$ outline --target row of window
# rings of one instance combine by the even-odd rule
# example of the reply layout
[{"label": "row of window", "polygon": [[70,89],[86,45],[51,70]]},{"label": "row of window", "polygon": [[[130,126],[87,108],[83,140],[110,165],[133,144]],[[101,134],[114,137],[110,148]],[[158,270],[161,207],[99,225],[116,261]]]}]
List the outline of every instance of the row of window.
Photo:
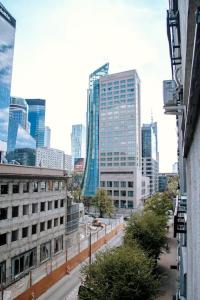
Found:
[{"label": "row of window", "polygon": [[135,163],[134,162],[130,162],[128,163],[119,163],[121,164],[117,163],[112,163],[114,164],[110,163],[105,164],[107,163],[101,163],[100,166],[105,167],[106,166],[110,167],[115,166],[135,166]]},{"label": "row of window", "polygon": [[[62,189],[63,189],[64,186],[62,181],[60,182],[57,181],[53,182],[54,181],[49,181],[47,182],[44,181],[40,182],[33,182],[32,191],[32,192],[45,191],[54,191],[52,190],[58,191]],[[9,193],[9,184],[1,184],[0,187],[0,193],[1,195],[5,195]],[[20,193],[20,183],[13,183],[15,184],[10,183],[11,186],[12,184],[12,193],[15,194]],[[31,192],[30,187],[30,183],[28,182],[24,182],[26,183],[22,183],[22,193],[27,193]]]},{"label": "row of window", "polygon": [[[52,229],[52,227],[56,227],[64,224],[64,216],[60,216],[62,217],[52,219],[47,221],[48,222],[41,222],[38,224],[33,224],[31,227],[29,226],[24,227],[20,230],[18,229],[11,231],[11,242],[14,242],[22,238],[26,238],[29,236],[30,232],[31,229],[31,235],[37,234],[38,230],[41,232],[44,232],[45,230]],[[3,233],[5,234],[0,234],[0,246],[2,246],[8,244],[8,233]],[[21,235],[20,233],[21,230]]]},{"label": "row of window", "polygon": [[115,206],[115,207],[120,208],[128,208],[132,209],[134,208],[134,204],[133,201],[119,200],[114,200],[113,202]]},{"label": "row of window", "polygon": [[128,95],[129,98],[129,96],[130,95],[125,93],[130,93],[134,94],[134,88],[128,88],[126,91],[126,89],[114,91],[107,91],[107,93],[104,91],[102,92],[101,97],[101,101],[107,100],[106,99],[107,96],[109,98],[111,96],[119,95],[120,93],[120,98],[122,98],[121,96],[123,96]]},{"label": "row of window", "polygon": [[132,181],[127,181],[129,182],[123,181],[100,181],[100,186],[103,187],[120,187],[118,186],[124,187],[133,188],[134,184],[134,182]]},{"label": "row of window", "polygon": [[133,157],[117,157],[111,158],[113,157],[106,157],[108,158],[104,157],[101,157],[100,160],[103,161],[110,161],[114,160],[115,161],[120,161],[118,160],[123,161],[130,160],[131,161],[136,159]]},{"label": "row of window", "polygon": [[115,197],[119,196],[124,197],[129,196],[127,197],[132,197],[134,196],[134,192],[132,191],[127,191],[123,190],[119,191],[120,190],[113,190],[115,191],[111,190],[107,190],[107,195],[110,196],[115,196]]},{"label": "row of window", "polygon": [[[32,203],[32,211],[31,209],[32,214],[40,212],[45,212],[43,211],[49,210],[56,209],[64,207],[64,199],[60,199],[62,200],[57,200],[45,202],[36,203]],[[8,207],[4,207],[6,208],[0,208],[0,220],[3,220],[8,219]],[[30,205],[28,204],[24,204],[22,208],[22,214],[23,216],[31,214],[30,213]],[[12,206],[12,218],[20,217],[19,216],[19,206]]]},{"label": "row of window", "polygon": [[113,86],[113,85],[115,86],[120,84],[122,85],[128,83],[126,84],[133,83],[134,81],[134,79],[132,78],[127,79],[126,80],[124,79],[119,81],[119,80],[108,82],[103,83],[102,82],[101,87],[104,88],[107,86]]}]

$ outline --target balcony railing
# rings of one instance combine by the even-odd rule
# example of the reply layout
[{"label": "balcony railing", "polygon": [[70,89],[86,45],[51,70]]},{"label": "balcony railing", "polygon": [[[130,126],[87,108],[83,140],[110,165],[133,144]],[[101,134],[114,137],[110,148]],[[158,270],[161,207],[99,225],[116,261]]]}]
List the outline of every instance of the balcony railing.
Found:
[{"label": "balcony railing", "polygon": [[176,237],[177,233],[186,233],[187,229],[187,208],[186,197],[182,196],[183,197],[179,197],[177,196],[175,209],[174,214],[174,237]]}]

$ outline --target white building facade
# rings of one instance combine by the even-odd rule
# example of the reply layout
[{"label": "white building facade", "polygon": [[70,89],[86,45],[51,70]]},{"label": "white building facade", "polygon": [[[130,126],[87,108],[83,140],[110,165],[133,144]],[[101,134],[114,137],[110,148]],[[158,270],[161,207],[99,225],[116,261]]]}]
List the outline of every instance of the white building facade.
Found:
[{"label": "white building facade", "polygon": [[131,70],[115,74],[100,77],[100,93],[99,116],[99,174],[100,186],[106,189],[108,194],[113,200],[114,205],[118,208],[129,208],[134,209],[140,206],[142,197],[141,190],[142,175],[141,170],[141,141],[140,108],[140,80],[135,70]]},{"label": "white building facade", "polygon": [[64,152],[61,150],[51,148],[41,147],[40,148],[36,148],[36,166],[40,167],[51,168],[59,169],[63,169],[64,163]]}]

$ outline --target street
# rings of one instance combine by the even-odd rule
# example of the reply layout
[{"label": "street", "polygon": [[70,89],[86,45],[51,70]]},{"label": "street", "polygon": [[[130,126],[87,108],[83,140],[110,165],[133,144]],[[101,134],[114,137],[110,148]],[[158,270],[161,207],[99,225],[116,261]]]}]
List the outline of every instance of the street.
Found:
[{"label": "street", "polygon": [[[78,289],[80,285],[81,281],[80,270],[84,263],[88,262],[88,259],[79,265],[70,272],[70,274],[65,276],[48,290],[48,291],[39,297],[38,300],[76,300],[77,298]],[[115,237],[106,244],[99,250],[97,252],[107,249],[119,246],[122,244],[123,238],[123,231],[120,231]],[[95,254],[92,255],[92,260],[95,259]]]}]

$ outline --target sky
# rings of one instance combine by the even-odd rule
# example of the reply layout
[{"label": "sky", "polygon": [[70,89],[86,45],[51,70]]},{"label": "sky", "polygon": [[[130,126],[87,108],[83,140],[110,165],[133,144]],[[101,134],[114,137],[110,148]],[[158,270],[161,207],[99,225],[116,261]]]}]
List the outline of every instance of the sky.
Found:
[{"label": "sky", "polygon": [[128,70],[136,69],[141,80],[141,96],[142,122],[147,123],[151,121],[151,114],[158,123],[158,138],[160,161],[160,172],[171,172],[173,163],[177,161],[177,149],[175,116],[164,116],[162,92],[162,80],[171,79],[169,52],[166,30],[166,18],[167,0],[70,0],[1,0],[2,3],[16,19],[17,23],[14,57],[12,84],[12,96],[27,98],[39,98],[46,99],[46,125],[51,127],[51,147],[63,150],[70,155],[71,149],[70,135],[72,124],[85,124],[87,103],[87,91],[89,74],[105,63],[110,62],[110,74]]}]

